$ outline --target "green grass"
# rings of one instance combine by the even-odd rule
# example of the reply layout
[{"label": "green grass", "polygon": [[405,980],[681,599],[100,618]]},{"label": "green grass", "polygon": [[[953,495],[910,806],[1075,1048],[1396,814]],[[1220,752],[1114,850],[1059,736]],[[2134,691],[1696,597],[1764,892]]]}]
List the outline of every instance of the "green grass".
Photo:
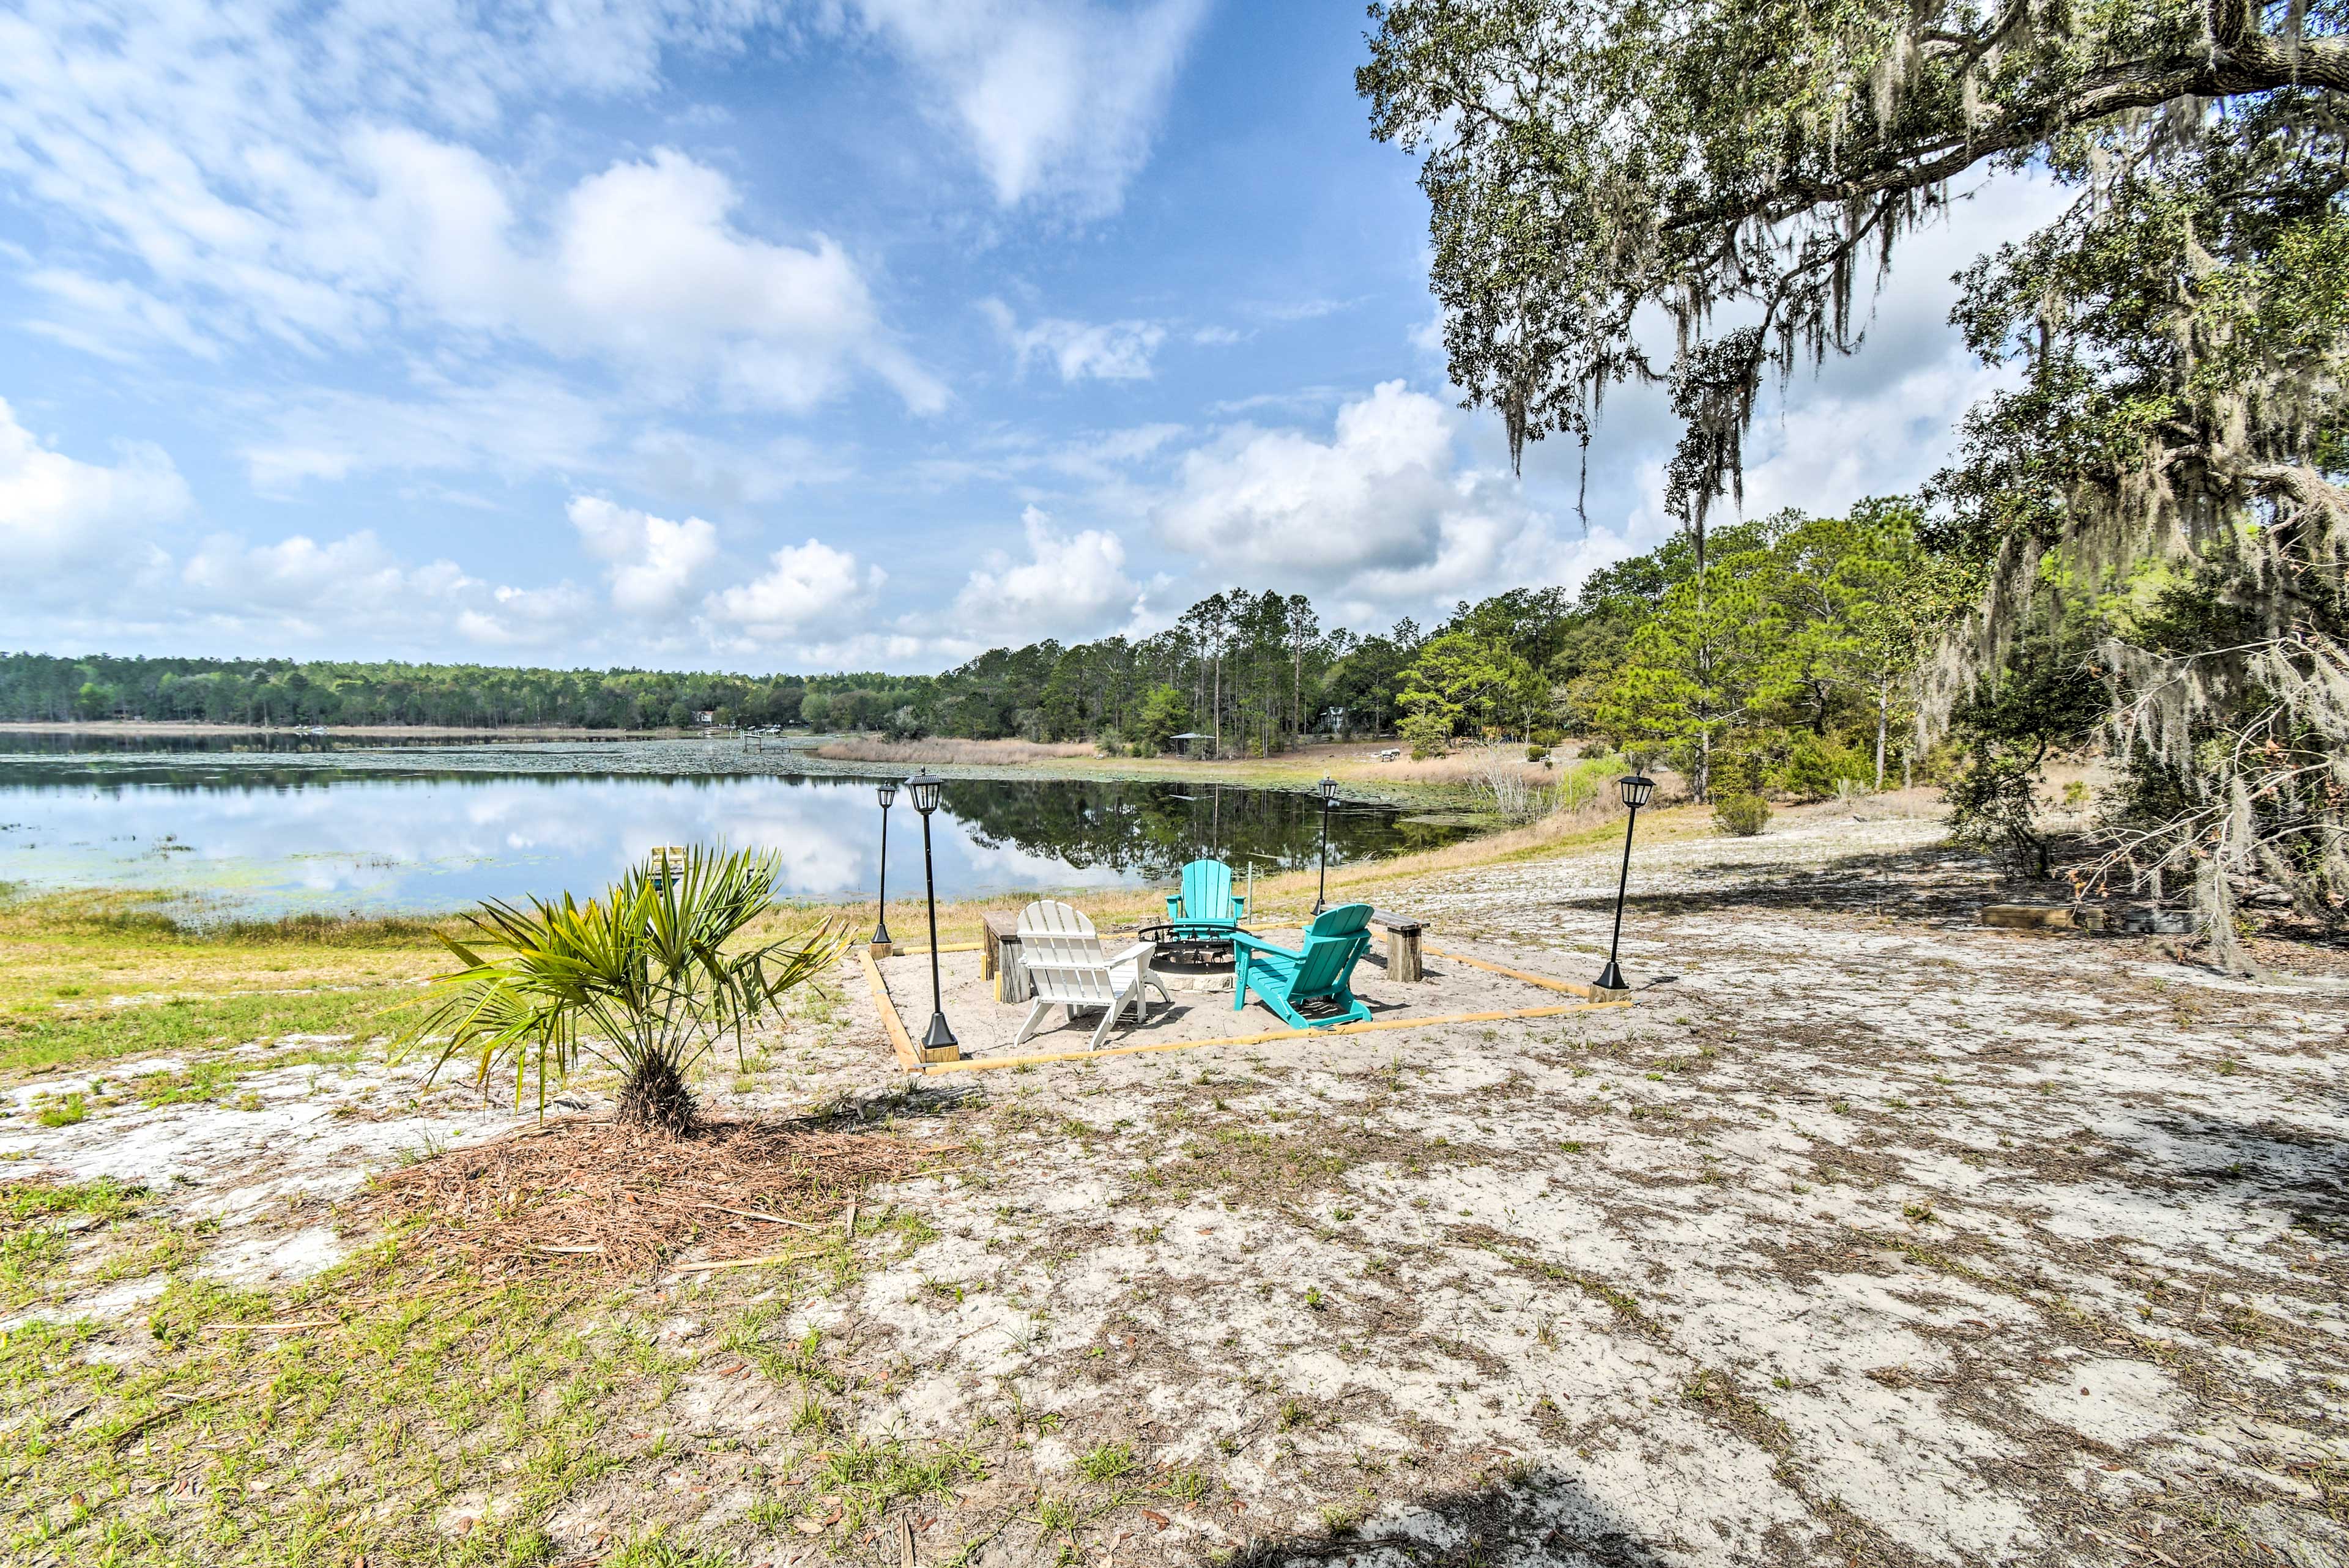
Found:
[{"label": "green grass", "polygon": [[67,1214],[86,1215],[106,1223],[128,1214],[146,1190],[107,1177],[88,1182],[54,1185],[36,1182],[14,1183],[7,1187],[0,1209],[9,1220],[20,1221]]},{"label": "green grass", "polygon": [[80,1092],[70,1092],[57,1099],[40,1104],[35,1114],[36,1122],[44,1127],[56,1128],[76,1124],[85,1119],[88,1110],[86,1096]]},{"label": "green grass", "polygon": [[1122,1442],[1099,1444],[1079,1459],[1077,1468],[1086,1479],[1105,1483],[1131,1473],[1139,1463],[1131,1445]]},{"label": "green grass", "polygon": [[343,1034],[362,1037],[396,1033],[419,1009],[413,990],[371,987],[365,989],[181,998],[152,1005],[0,1016],[0,1073],[26,1074],[131,1057],[209,1051],[297,1034]]},{"label": "green grass", "polygon": [[[499,1284],[444,1271],[447,1256],[392,1241],[280,1300],[202,1278],[179,1257],[142,1326],[149,1354],[129,1366],[88,1358],[87,1326],[37,1322],[0,1336],[0,1403],[27,1418],[0,1434],[0,1561],[51,1561],[136,1568],[348,1563],[359,1540],[369,1568],[489,1568],[557,1561],[547,1522],[581,1491],[611,1480],[651,1497],[683,1457],[670,1401],[700,1358],[660,1347],[643,1307],[627,1289],[556,1277]],[[776,1500],[754,1523],[780,1524],[836,1494],[857,1533],[878,1522],[893,1501],[947,1497],[985,1473],[972,1449],[824,1436],[825,1452],[799,1497]],[[28,1268],[56,1267],[67,1240],[55,1220],[69,1213],[134,1214],[138,1189],[97,1182],[11,1191],[0,1214]],[[640,1522],[609,1544],[606,1563],[647,1568],[715,1568],[739,1560],[714,1538]],[[830,1283],[819,1270],[762,1279],[767,1302],[730,1304],[755,1333],[775,1305]],[[443,1532],[444,1513],[488,1482],[500,1505],[456,1541]],[[301,1333],[256,1331],[291,1319],[320,1324]],[[70,1237],[78,1260],[92,1233]],[[0,1245],[0,1275],[16,1260]]]}]

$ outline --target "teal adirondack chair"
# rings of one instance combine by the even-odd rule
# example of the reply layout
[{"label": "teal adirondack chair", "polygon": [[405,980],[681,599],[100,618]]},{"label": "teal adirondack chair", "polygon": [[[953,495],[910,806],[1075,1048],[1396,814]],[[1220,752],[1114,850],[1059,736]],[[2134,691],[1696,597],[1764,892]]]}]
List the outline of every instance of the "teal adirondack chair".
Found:
[{"label": "teal adirondack chair", "polygon": [[1182,871],[1180,893],[1166,898],[1167,918],[1177,939],[1196,938],[1226,939],[1233,934],[1247,913],[1247,897],[1233,895],[1233,871],[1220,861],[1199,859],[1186,864]]},{"label": "teal adirondack chair", "polygon": [[[1244,1007],[1251,987],[1269,1008],[1292,1026],[1302,1028],[1370,1020],[1370,1009],[1350,990],[1350,973],[1370,944],[1371,904],[1355,903],[1332,907],[1316,918],[1306,930],[1303,952],[1291,951],[1245,933],[1235,934],[1235,1011]],[[1326,1002],[1339,1008],[1329,1016],[1307,1018],[1296,1009],[1299,1002]]]}]

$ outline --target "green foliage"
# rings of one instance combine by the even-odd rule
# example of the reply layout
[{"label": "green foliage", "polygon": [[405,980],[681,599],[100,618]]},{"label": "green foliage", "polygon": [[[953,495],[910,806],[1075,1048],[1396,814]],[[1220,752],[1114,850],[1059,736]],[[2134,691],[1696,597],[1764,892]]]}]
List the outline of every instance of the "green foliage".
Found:
[{"label": "green foliage", "polygon": [[1837,794],[1841,786],[1847,784],[1867,788],[1869,783],[1869,766],[1866,758],[1848,746],[1806,732],[1795,735],[1776,772],[1784,792],[1798,799],[1817,800]]},{"label": "green foliage", "polygon": [[[435,1071],[455,1057],[471,1056],[480,1082],[495,1068],[512,1066],[518,1097],[534,1071],[543,1109],[549,1078],[566,1074],[584,1053],[621,1073],[620,1119],[684,1135],[695,1126],[688,1074],[720,1040],[730,1036],[740,1054],[743,1032],[799,986],[826,970],[848,946],[850,934],[829,921],[784,939],[730,953],[727,945],[768,909],[781,861],[773,851],[719,854],[695,847],[664,875],[637,867],[597,900],[580,905],[566,892],[559,904],[533,898],[529,912],[492,900],[469,919],[478,935],[470,943],[440,938],[464,967],[433,982],[441,999],[414,1027],[406,1043],[443,1036]],[[502,956],[485,957],[476,948],[502,950]]]},{"label": "green foliage", "polygon": [[[2075,199],[2045,226],[1967,269],[1952,316],[1982,359],[2013,368],[1965,418],[1960,458],[1930,488],[1931,562],[1880,611],[1854,614],[1818,573],[1753,698],[1825,737],[1838,689],[1866,686],[1870,663],[1914,664],[1916,634],[1946,629],[1936,605],[1978,604],[1947,643],[1956,670],[1920,705],[1930,724],[1973,711],[1961,726],[1960,823],[2044,868],[2030,792],[2044,735],[1992,717],[2017,638],[2036,623],[2043,561],[2080,575],[2082,644],[2099,643],[2101,728],[2127,749],[2129,791],[2090,873],[2192,880],[2213,941],[2230,948],[2238,891],[2262,882],[2286,892],[2302,918],[2349,926],[2349,799],[2335,766],[2349,747],[2349,0],[2117,0],[2026,8],[1956,0],[1701,0],[1675,5],[1599,5],[1586,0],[1395,0],[1373,8],[1370,61],[1357,73],[1376,135],[1420,154],[1452,380],[1506,420],[1514,446],[1558,432],[1588,440],[1602,393],[1621,380],[1665,381],[1683,428],[1664,499],[1702,552],[1711,503],[1739,488],[1744,437],[1769,377],[1859,346],[1864,279],[1885,280],[1913,231],[1966,175],[2037,170]],[[1739,695],[1682,651],[1657,696],[1679,748],[1699,761]],[[2134,600],[2149,568],[2173,574],[2175,619],[2147,624]],[[1651,362],[1635,320],[1652,308],[1674,317],[1677,355]],[[1891,686],[1878,679],[1878,735],[1889,737]]]},{"label": "green foliage", "polygon": [[1443,632],[1424,645],[1405,674],[1399,698],[1413,717],[1441,717],[1451,734],[1464,729],[1474,735],[1507,731],[1526,736],[1547,709],[1548,687],[1531,660],[1498,637],[1464,629]]},{"label": "green foliage", "polygon": [[1145,755],[1162,755],[1173,748],[1174,735],[1188,732],[1191,721],[1190,707],[1181,691],[1171,686],[1162,685],[1154,688],[1143,703],[1133,733]]},{"label": "green foliage", "polygon": [[700,712],[713,712],[720,722],[766,725],[797,721],[804,695],[818,690],[856,722],[875,723],[925,679],[886,676],[771,676],[616,669],[594,671],[283,659],[62,657],[23,653],[0,655],[0,719],[63,721],[132,717],[149,720],[254,725],[424,725],[477,728],[527,725],[627,729],[692,725]]},{"label": "green foliage", "polygon": [[2050,845],[2038,822],[2038,789],[2044,760],[2058,747],[2077,747],[2091,740],[2107,708],[2107,692],[2077,642],[2066,643],[2060,625],[2034,630],[2018,640],[2002,674],[1979,685],[1957,707],[1953,718],[1961,761],[1945,786],[1953,840],[2002,854],[2019,874],[2044,878],[2051,870]]},{"label": "green foliage", "polygon": [[1757,836],[1764,830],[1772,814],[1768,804],[1760,795],[1752,793],[1732,793],[1717,796],[1713,817],[1715,831],[1723,836],[1744,837]]},{"label": "green foliage", "polygon": [[1400,737],[1408,744],[1411,755],[1415,759],[1423,759],[1444,754],[1448,748],[1453,731],[1453,720],[1439,711],[1418,711],[1406,717],[1400,727]]}]

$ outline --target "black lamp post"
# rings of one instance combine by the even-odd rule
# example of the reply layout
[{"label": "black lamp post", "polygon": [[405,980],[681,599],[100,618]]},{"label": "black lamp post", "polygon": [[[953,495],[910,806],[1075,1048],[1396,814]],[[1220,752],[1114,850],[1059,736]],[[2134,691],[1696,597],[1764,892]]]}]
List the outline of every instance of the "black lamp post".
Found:
[{"label": "black lamp post", "polygon": [[939,804],[944,779],[925,771],[907,779],[905,786],[923,823],[925,872],[934,1001],[933,1016],[922,1042],[925,1052],[935,1049],[957,1050],[958,1044],[943,1014],[930,830],[930,817]]},{"label": "black lamp post", "polygon": [[1319,863],[1319,883],[1313,913],[1318,915],[1326,908],[1326,882],[1329,813],[1337,799],[1339,787],[1334,779],[1325,775],[1315,788],[1319,799],[1321,814]]},{"label": "black lamp post", "polygon": [[895,779],[884,779],[876,788],[877,799],[883,813],[876,923],[871,944],[877,949],[891,947],[893,943],[885,923],[885,900],[888,813],[899,787]]},{"label": "black lamp post", "polygon": [[1620,991],[1629,989],[1617,962],[1617,947],[1619,944],[1633,829],[1638,810],[1650,799],[1655,781],[1640,773],[1618,779],[1619,789],[1630,813],[1627,819],[1626,842],[1620,875],[1609,960],[1596,984],[1599,989]]}]

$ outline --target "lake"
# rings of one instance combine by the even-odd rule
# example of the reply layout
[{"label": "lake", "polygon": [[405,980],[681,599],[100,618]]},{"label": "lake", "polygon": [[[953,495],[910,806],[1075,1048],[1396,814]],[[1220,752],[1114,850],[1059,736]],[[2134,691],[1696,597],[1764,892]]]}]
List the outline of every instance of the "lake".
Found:
[{"label": "lake", "polygon": [[[782,855],[785,894],[826,902],[871,896],[878,869],[880,813],[871,779],[798,752],[722,740],[437,743],[274,735],[178,738],[0,736],[0,881],[34,887],[126,886],[196,896],[222,914],[264,916],[298,912],[444,912],[491,897],[595,892],[658,844],[699,842],[771,848]],[[931,830],[941,898],[1170,882],[1183,861],[1205,853],[1265,873],[1315,864],[1320,814],[1309,793],[1196,784],[950,778]],[[1456,823],[1420,820],[1391,804],[1348,803],[1330,813],[1332,864],[1450,843],[1472,830]],[[920,820],[902,791],[889,818],[892,897],[916,896],[921,886]]]}]

